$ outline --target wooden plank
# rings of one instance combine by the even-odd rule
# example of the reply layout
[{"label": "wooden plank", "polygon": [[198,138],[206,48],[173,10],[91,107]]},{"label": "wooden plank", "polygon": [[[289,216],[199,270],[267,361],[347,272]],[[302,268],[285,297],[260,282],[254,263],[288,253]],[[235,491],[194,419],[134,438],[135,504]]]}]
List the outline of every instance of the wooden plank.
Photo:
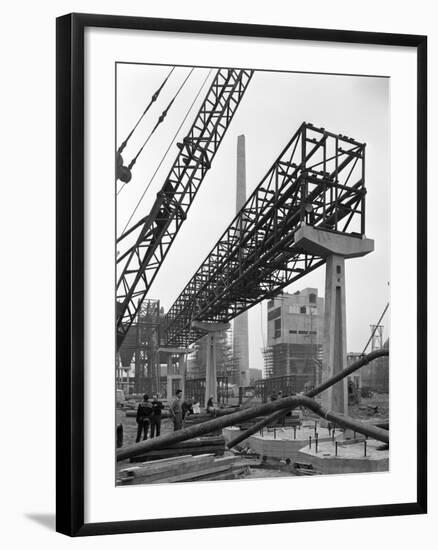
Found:
[{"label": "wooden plank", "polygon": [[[188,458],[192,456],[191,454],[187,454],[185,455],[177,456],[160,459],[154,461],[154,464],[163,464],[168,463],[174,461],[180,460],[184,458]],[[136,466],[129,467],[119,470],[121,472],[135,471],[137,469],[143,464],[149,464],[146,462],[144,462]]]},{"label": "wooden plank", "polygon": [[131,478],[142,478],[160,475],[162,477],[166,475],[170,472],[176,472],[185,471],[191,467],[198,468],[206,466],[206,465],[214,462],[214,454],[209,454],[192,457],[194,456],[187,457],[182,460],[157,464],[152,462],[144,466],[137,466],[125,469],[120,471],[120,475]]},{"label": "wooden plank", "polygon": [[130,484],[134,485],[139,484],[168,483],[173,483],[205,480],[234,479],[245,473],[249,472],[249,466],[247,461],[234,456],[220,458],[216,459],[207,466],[205,464],[201,465],[194,463],[188,463],[179,467],[177,475],[167,475],[162,471],[155,474],[144,476],[130,476],[119,481],[123,484]]},{"label": "wooden plank", "polygon": [[194,456],[209,453],[215,454],[216,456],[224,454],[225,448],[221,446],[210,446],[208,447],[193,447],[177,450],[179,449],[163,449],[149,452],[147,455],[140,455],[136,457],[132,457],[130,460],[131,463],[144,462],[154,462],[158,459],[166,459],[166,457],[172,457],[185,456],[189,454]]},{"label": "wooden plank", "polygon": [[[192,456],[191,454],[184,454],[186,455],[181,455],[164,458],[155,460],[153,464],[168,463],[172,461],[176,461],[180,460],[184,458],[188,458]],[[143,464],[147,464],[149,463],[145,461]]]},{"label": "wooden plank", "polygon": [[242,464],[248,465],[248,462],[238,456],[230,455],[231,456],[226,456],[219,458],[214,459],[214,464],[217,465],[227,464],[231,465]]}]

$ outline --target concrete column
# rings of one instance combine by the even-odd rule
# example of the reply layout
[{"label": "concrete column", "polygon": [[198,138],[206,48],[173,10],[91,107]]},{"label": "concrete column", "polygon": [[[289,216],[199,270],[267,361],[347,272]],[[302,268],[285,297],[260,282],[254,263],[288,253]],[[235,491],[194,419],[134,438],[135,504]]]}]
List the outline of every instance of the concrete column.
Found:
[{"label": "concrete column", "polygon": [[185,391],[186,369],[186,365],[187,357],[185,353],[181,353],[179,356],[179,374],[181,378],[180,387],[181,390],[182,388],[183,396],[183,400],[185,397]]},{"label": "concrete column", "polygon": [[[238,365],[238,372],[233,383],[237,383],[244,388],[250,385],[249,366],[248,322],[248,312],[244,312],[234,319],[233,324],[233,353]],[[240,135],[237,139],[237,158],[236,181],[236,213],[240,211],[246,201],[246,170],[245,147],[245,135]]]},{"label": "concrete column", "polygon": [[216,332],[211,331],[207,335],[207,341],[206,374],[205,400],[205,404],[207,404],[208,400],[212,395],[215,401],[217,398],[217,377],[216,354]]},{"label": "concrete column", "polygon": [[172,355],[170,352],[167,356],[167,374],[168,378],[169,376],[174,374],[173,369],[173,360]]},{"label": "concrete column", "polygon": [[[346,312],[345,289],[345,259],[362,257],[374,251],[374,240],[345,234],[337,234],[322,230],[303,224],[295,234],[295,245],[308,252],[325,259],[326,265],[325,307],[324,320],[324,345],[322,375],[322,382],[341,371],[347,366],[346,351]],[[341,414],[348,414],[348,390],[346,378],[321,394],[322,404],[328,409]]]},{"label": "concrete column", "polygon": [[[161,347],[157,349],[155,360],[156,364],[157,391],[161,391],[161,363],[167,363],[167,379],[166,383],[167,399],[171,399],[174,394],[173,385],[173,381],[177,379],[178,383],[175,389],[181,389],[184,397],[185,384],[186,357],[189,349],[183,348],[179,348]],[[178,360],[177,364],[173,363],[173,356],[178,355]]]},{"label": "concrete column", "polygon": [[[333,254],[327,257],[326,266],[324,333],[324,345],[322,379],[323,381],[334,376],[347,367],[346,332],[346,311],[345,288],[345,258],[340,255]],[[348,414],[348,404],[347,381],[344,379],[322,393],[322,405],[328,409],[343,414]]]},{"label": "concrete column", "polygon": [[220,332],[228,330],[230,327],[230,323],[212,323],[193,320],[191,325],[195,328],[199,328],[206,331],[207,333],[206,337],[207,341],[206,366],[206,377],[205,402],[206,404],[211,395],[216,401],[217,397],[217,378],[216,355],[216,334]]},{"label": "concrete column", "polygon": [[157,351],[154,356],[154,374],[155,386],[155,390],[157,393],[161,393],[161,368],[160,355]]}]

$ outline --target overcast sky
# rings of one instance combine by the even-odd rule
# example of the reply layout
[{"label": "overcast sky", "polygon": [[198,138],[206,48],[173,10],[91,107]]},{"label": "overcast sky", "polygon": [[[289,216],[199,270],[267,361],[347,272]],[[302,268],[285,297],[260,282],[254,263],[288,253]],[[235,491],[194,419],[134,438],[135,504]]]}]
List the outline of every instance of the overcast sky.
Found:
[{"label": "overcast sky", "polygon": [[[251,193],[301,123],[305,121],[366,143],[367,237],[375,239],[375,251],[363,258],[346,261],[347,351],[361,352],[370,334],[370,324],[375,324],[389,299],[389,176],[389,79],[372,77],[265,72],[256,72],[249,86],[184,223],[147,297],[160,299],[165,311],[169,309],[235,215],[236,157],[237,135],[246,135],[247,193]],[[162,158],[202,83],[209,73],[209,69],[196,68],[181,91],[163,123],[146,146],[133,169],[133,178],[117,196],[118,232],[123,229]],[[117,146],[122,142],[169,71],[170,67],[130,64],[118,64],[117,69]],[[178,67],[173,72],[157,101],[137,129],[123,155],[127,165],[148,135],[158,118],[189,72],[190,68]],[[266,341],[266,307],[264,303],[249,311],[250,367],[263,368],[262,348]],[[158,191],[162,186],[178,151],[174,143],[150,186],[131,223],[148,213]],[[284,290],[291,292],[310,286],[318,288],[319,295],[324,295],[325,268],[321,267]],[[214,75],[213,71],[178,136],[177,142],[186,134],[191,125]],[[384,337],[388,337],[389,321],[388,316],[384,320]]]}]

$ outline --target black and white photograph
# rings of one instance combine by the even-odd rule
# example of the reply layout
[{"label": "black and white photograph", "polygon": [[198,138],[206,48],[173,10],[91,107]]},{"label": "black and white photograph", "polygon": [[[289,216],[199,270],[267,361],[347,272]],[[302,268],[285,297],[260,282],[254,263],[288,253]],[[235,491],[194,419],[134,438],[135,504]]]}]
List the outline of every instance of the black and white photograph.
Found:
[{"label": "black and white photograph", "polygon": [[114,236],[115,308],[114,414],[104,417],[114,424],[116,447],[115,485],[125,488],[134,485],[236,480],[240,485],[249,479],[303,476],[354,475],[390,471],[389,423],[391,406],[390,387],[398,372],[391,367],[390,248],[390,79],[383,76],[293,72],[243,68],[152,64],[124,61],[115,63],[115,193],[116,232]]},{"label": "black and white photograph", "polygon": [[434,209],[438,199],[437,164],[427,157],[438,148],[438,132],[434,132],[438,83],[438,34],[432,3],[324,1],[220,2],[162,0],[158,2],[78,0],[39,3],[24,1],[3,8],[2,44],[3,228],[3,291],[2,484],[2,547],[56,549],[155,549],[266,550],[285,546],[345,550],[411,550],[434,538],[438,518],[437,471],[438,439],[428,435],[438,420],[438,369],[434,368],[433,339],[438,329]]}]

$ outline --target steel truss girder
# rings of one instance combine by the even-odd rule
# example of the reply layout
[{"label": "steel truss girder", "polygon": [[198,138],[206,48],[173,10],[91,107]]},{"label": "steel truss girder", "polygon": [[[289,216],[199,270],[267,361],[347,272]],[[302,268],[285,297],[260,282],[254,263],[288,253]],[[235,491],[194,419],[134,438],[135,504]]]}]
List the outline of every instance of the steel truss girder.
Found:
[{"label": "steel truss girder", "polygon": [[191,329],[191,320],[227,322],[262,300],[273,296],[286,286],[323,264],[325,259],[306,253],[294,244],[294,233],[303,222],[325,230],[362,237],[365,233],[365,145],[345,136],[337,135],[307,123],[303,123],[257,187],[166,315],[166,336],[168,343],[187,346],[203,335],[203,331]]},{"label": "steel truss girder", "polygon": [[118,268],[117,295],[117,337],[119,347],[134,320],[141,305],[167,253],[188,213],[189,209],[218,149],[253,75],[253,71],[237,69],[219,69],[188,134],[178,146],[180,151],[148,215],[139,221],[118,239],[118,244],[129,242],[134,238],[133,244],[123,251],[117,259]]}]

